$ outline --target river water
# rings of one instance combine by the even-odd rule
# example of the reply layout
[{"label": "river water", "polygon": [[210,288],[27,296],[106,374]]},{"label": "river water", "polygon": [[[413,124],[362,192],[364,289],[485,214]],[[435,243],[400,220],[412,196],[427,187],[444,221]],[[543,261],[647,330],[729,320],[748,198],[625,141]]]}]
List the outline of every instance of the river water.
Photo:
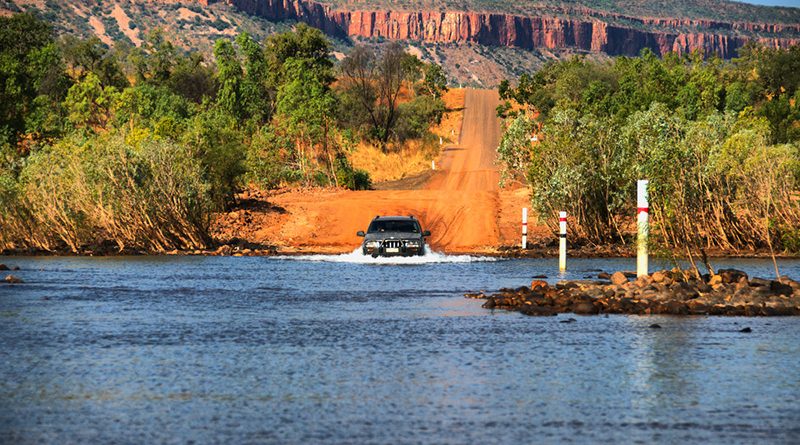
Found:
[{"label": "river water", "polygon": [[[0,285],[0,443],[386,443],[654,443],[800,443],[800,318],[744,318],[639,316],[571,316],[538,318],[480,308],[482,301],[463,299],[463,292],[527,284],[533,275],[544,274],[556,282],[555,260],[498,260],[438,255],[427,258],[377,264],[357,255],[283,258],[235,257],[0,258],[0,262],[20,266],[25,285]],[[571,260],[569,278],[581,278],[605,270],[634,269],[632,260]],[[718,261],[717,266],[733,265],[764,277],[771,274],[768,260]],[[782,261],[782,272],[800,278],[800,261]],[[751,326],[752,334],[738,332]],[[573,317],[576,323],[558,322]]]}]

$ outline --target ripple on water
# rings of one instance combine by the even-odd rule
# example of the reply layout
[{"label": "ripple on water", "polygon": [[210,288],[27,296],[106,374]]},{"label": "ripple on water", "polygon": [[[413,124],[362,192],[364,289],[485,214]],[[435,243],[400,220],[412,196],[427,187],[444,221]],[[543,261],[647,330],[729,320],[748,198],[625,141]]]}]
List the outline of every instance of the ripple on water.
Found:
[{"label": "ripple on water", "polygon": [[[464,299],[461,291],[526,285],[534,275],[550,275],[549,281],[633,267],[630,259],[572,260],[565,276],[552,273],[558,263],[551,259],[503,260],[440,255],[383,262],[354,255],[271,258],[192,257],[172,258],[12,258],[1,262],[21,265],[25,285],[0,288],[0,443],[117,443],[185,442],[208,443],[475,443],[588,442],[793,443],[800,434],[800,378],[800,319],[637,316],[527,318],[517,313],[483,310],[479,300]],[[768,275],[769,261],[719,262],[718,267],[742,267],[752,274]],[[782,262],[784,273],[800,277],[800,261]]]}]

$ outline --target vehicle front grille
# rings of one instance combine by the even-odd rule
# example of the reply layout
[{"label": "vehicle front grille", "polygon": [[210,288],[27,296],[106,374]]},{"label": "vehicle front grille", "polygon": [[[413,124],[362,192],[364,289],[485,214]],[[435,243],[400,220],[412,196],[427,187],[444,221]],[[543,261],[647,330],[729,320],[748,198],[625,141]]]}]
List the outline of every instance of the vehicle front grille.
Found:
[{"label": "vehicle front grille", "polygon": [[383,243],[383,247],[386,248],[401,248],[402,246],[402,241],[400,240],[385,240]]}]

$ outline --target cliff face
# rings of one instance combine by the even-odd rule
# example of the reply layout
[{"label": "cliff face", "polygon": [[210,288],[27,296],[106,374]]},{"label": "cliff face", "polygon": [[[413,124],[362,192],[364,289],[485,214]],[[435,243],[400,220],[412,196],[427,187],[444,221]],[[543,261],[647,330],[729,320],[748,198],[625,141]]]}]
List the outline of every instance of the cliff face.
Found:
[{"label": "cliff face", "polygon": [[731,23],[708,20],[692,20],[630,17],[582,9],[555,16],[531,16],[459,11],[437,12],[378,11],[334,9],[327,5],[307,0],[225,0],[243,11],[272,20],[291,19],[307,23],[337,37],[385,38],[391,40],[414,40],[445,43],[472,42],[490,46],[509,46],[527,49],[572,49],[616,55],[637,55],[644,48],[649,48],[657,54],[670,52],[685,53],[697,49],[726,58],[736,56],[736,50],[751,39],[771,47],[787,47],[800,43],[800,24]]}]

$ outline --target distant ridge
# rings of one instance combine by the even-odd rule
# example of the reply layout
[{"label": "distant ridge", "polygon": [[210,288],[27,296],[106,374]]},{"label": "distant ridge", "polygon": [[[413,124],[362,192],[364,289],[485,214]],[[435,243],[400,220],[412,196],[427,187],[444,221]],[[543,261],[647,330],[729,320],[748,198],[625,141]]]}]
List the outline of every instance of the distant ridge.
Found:
[{"label": "distant ridge", "polygon": [[[448,2],[403,2],[398,6],[390,6],[384,2],[340,2],[304,0],[221,0],[245,12],[271,20],[297,20],[319,28],[334,36],[449,43],[470,42],[490,46],[504,46],[528,49],[567,49],[612,55],[636,55],[646,47],[659,55],[669,52],[686,53],[696,50],[726,58],[736,56],[736,50],[751,40],[768,47],[785,48],[800,43],[800,22],[774,23],[751,21],[731,21],[703,18],[643,17],[593,9],[573,3],[521,2],[532,5],[526,14],[507,12],[469,11],[456,9],[408,10],[412,6],[448,4]],[[800,8],[768,8],[717,1],[713,2],[735,10],[743,9],[767,12],[766,16],[789,20],[800,19]],[[501,8],[511,12],[520,9],[517,5]],[[210,0],[198,0],[207,4]],[[474,2],[479,7],[483,2]]]}]

